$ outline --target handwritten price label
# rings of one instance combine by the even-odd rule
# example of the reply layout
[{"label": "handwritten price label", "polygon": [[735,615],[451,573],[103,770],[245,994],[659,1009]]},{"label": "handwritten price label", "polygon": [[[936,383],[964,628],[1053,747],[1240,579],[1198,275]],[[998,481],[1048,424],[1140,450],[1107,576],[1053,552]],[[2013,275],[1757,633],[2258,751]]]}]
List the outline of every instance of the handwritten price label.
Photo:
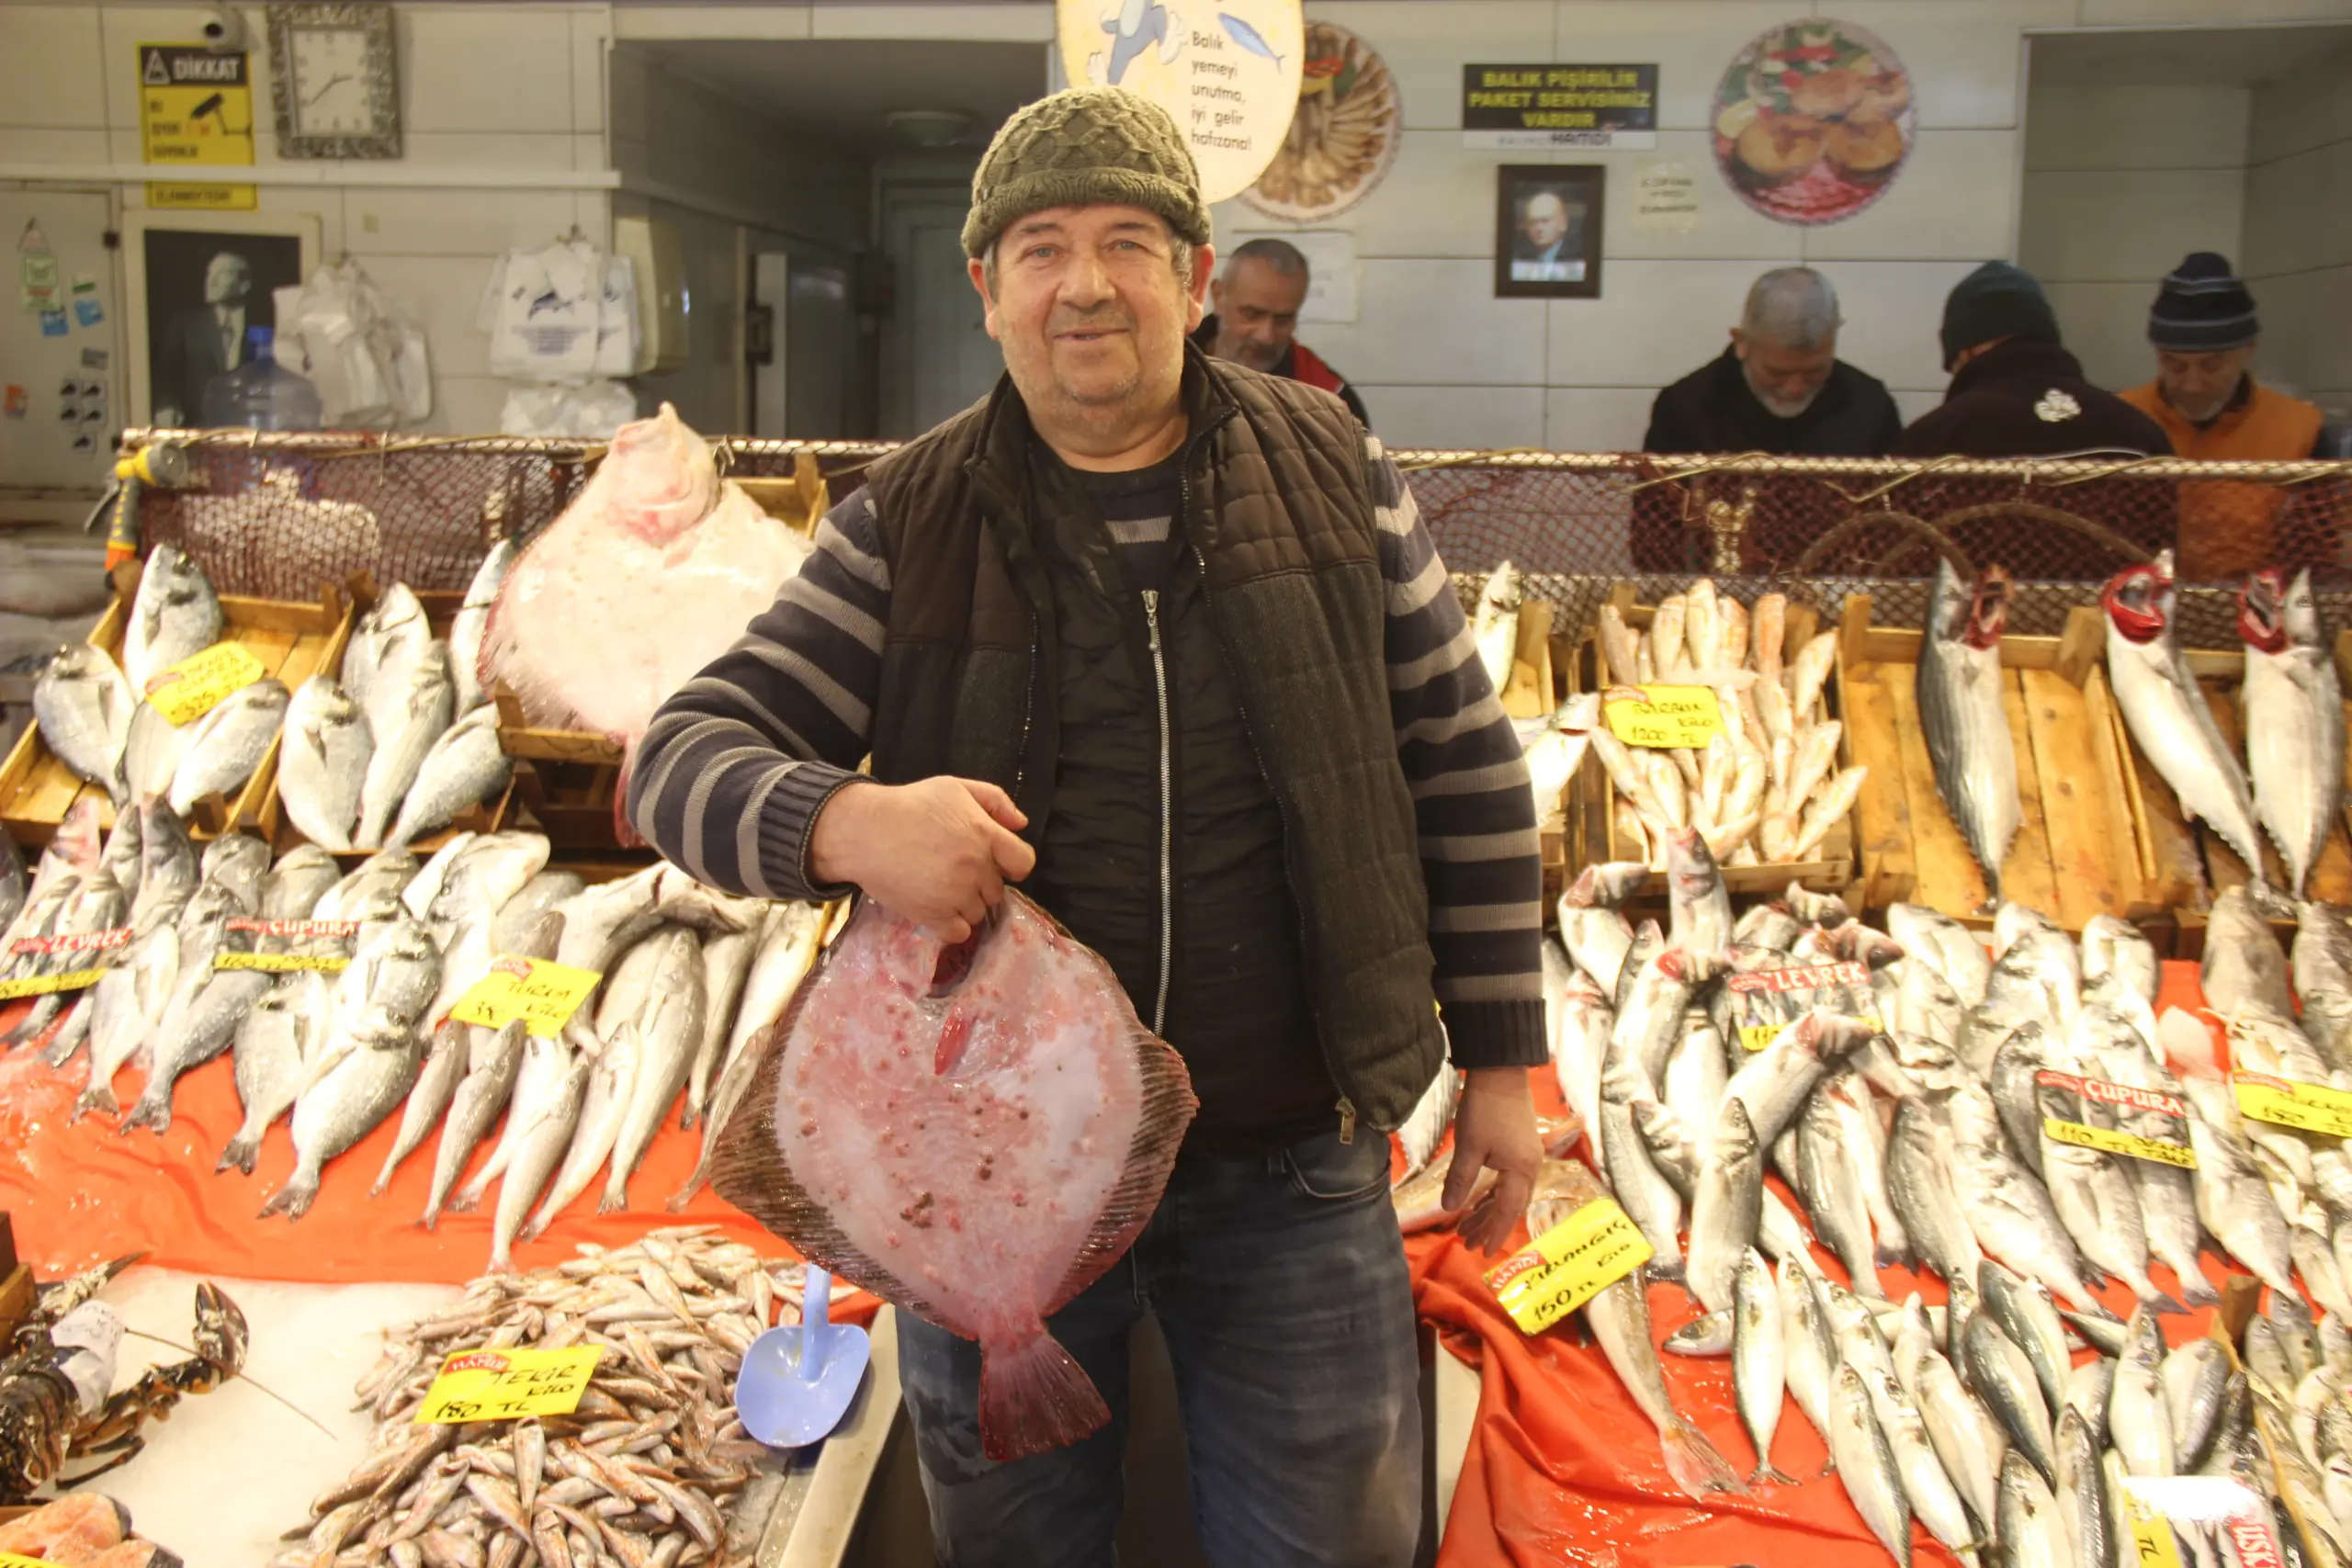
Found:
[{"label": "handwritten price label", "polygon": [[509,1348],[454,1352],[447,1357],[413,1424],[456,1424],[570,1414],[577,1408],[604,1348],[594,1345],[554,1349]]},{"label": "handwritten price label", "polygon": [[81,989],[96,984],[107,972],[103,966],[79,970],[0,981],[0,1002],[35,996]]},{"label": "handwritten price label", "polygon": [[528,1033],[553,1038],[596,987],[603,976],[595,972],[531,958],[502,955],[493,960],[490,974],[471,987],[450,1011],[451,1019],[495,1030],[520,1020]]},{"label": "handwritten price label", "polygon": [[239,642],[222,642],[167,668],[149,680],[146,697],[174,727],[186,726],[236,692],[261,679],[266,671],[259,658]]},{"label": "handwritten price label", "polygon": [[2157,1506],[2127,1483],[2123,1489],[2123,1506],[2133,1541],[2135,1559],[2141,1568],[2184,1568],[2170,1525]]},{"label": "handwritten price label", "polygon": [[2195,1169],[2198,1162],[2192,1150],[2185,1145],[2144,1137],[2045,1115],[2043,1122],[2043,1134],[2054,1141],[2139,1159],[2166,1164],[2182,1168]]},{"label": "handwritten price label", "polygon": [[1652,748],[1702,748],[1724,730],[1721,713],[1715,692],[1705,686],[1650,684],[1611,687],[1604,697],[1603,716],[1610,731],[1626,746]]},{"label": "handwritten price label", "polygon": [[0,1568],[59,1568],[59,1566],[44,1559],[38,1559],[0,1550]]},{"label": "handwritten price label", "polygon": [[345,955],[216,952],[213,963],[214,971],[254,971],[273,973],[312,971],[337,974],[350,966],[353,959]]},{"label": "handwritten price label", "polygon": [[1486,1274],[1486,1282],[1523,1333],[1534,1336],[1589,1301],[1602,1289],[1626,1276],[1654,1255],[1650,1246],[1613,1198],[1589,1202]]},{"label": "handwritten price label", "polygon": [[[1755,1053],[1767,1049],[1793,1021],[1741,1026],[1738,1030],[1739,1043],[1746,1051]],[[1872,1016],[1857,1020],[1875,1032],[1881,1029],[1880,1021]]]},{"label": "handwritten price label", "polygon": [[2334,1138],[2352,1138],[2352,1093],[2299,1080],[2287,1080],[2252,1073],[2233,1074],[2233,1091],[2241,1112],[2247,1117]]}]

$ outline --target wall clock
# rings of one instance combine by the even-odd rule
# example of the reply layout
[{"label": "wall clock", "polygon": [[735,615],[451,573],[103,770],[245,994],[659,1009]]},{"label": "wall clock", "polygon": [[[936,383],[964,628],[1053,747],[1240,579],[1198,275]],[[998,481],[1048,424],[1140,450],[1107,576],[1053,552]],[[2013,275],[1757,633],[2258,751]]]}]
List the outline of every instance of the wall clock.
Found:
[{"label": "wall clock", "polygon": [[269,5],[267,16],[279,153],[284,158],[396,158],[401,156],[401,126],[391,5],[381,3],[281,3]]}]

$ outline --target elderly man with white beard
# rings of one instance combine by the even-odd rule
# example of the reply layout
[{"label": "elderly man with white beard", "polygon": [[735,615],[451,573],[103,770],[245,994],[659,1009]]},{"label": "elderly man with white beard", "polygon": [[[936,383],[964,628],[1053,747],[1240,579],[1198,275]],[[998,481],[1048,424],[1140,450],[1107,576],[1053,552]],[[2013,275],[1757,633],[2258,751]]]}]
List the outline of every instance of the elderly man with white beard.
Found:
[{"label": "elderly man with white beard", "polygon": [[1739,325],[1730,330],[1730,344],[1718,358],[1659,392],[1643,449],[1661,453],[1755,452],[1812,456],[1881,456],[1890,451],[1904,427],[1901,416],[1883,383],[1836,357],[1837,335],[1841,321],[1834,291],[1826,278],[1808,267],[1787,267],[1766,272],[1750,287]]}]

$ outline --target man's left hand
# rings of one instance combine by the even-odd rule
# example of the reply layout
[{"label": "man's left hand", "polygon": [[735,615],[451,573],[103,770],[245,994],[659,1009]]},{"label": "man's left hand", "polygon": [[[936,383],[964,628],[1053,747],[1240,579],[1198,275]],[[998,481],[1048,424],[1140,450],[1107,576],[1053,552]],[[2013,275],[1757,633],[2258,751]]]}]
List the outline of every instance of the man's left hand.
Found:
[{"label": "man's left hand", "polygon": [[1490,1194],[1459,1225],[1464,1243],[1490,1256],[1503,1245],[1526,1209],[1544,1156],[1530,1094],[1528,1069],[1520,1066],[1470,1069],[1455,1117],[1453,1156],[1441,1202],[1450,1212],[1468,1202],[1481,1169],[1492,1168],[1498,1179]]}]

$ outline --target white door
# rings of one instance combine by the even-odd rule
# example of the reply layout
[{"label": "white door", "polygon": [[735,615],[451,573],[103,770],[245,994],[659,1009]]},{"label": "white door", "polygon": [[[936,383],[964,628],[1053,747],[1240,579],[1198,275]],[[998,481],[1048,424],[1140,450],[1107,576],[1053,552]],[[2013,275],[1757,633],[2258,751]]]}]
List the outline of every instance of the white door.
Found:
[{"label": "white door", "polygon": [[986,395],[1004,369],[1001,350],[985,330],[985,307],[969,281],[960,236],[961,214],[951,223],[923,223],[912,226],[900,276],[907,285],[902,307],[909,311],[912,361],[909,402],[911,428],[899,434],[910,436],[930,429]]}]

